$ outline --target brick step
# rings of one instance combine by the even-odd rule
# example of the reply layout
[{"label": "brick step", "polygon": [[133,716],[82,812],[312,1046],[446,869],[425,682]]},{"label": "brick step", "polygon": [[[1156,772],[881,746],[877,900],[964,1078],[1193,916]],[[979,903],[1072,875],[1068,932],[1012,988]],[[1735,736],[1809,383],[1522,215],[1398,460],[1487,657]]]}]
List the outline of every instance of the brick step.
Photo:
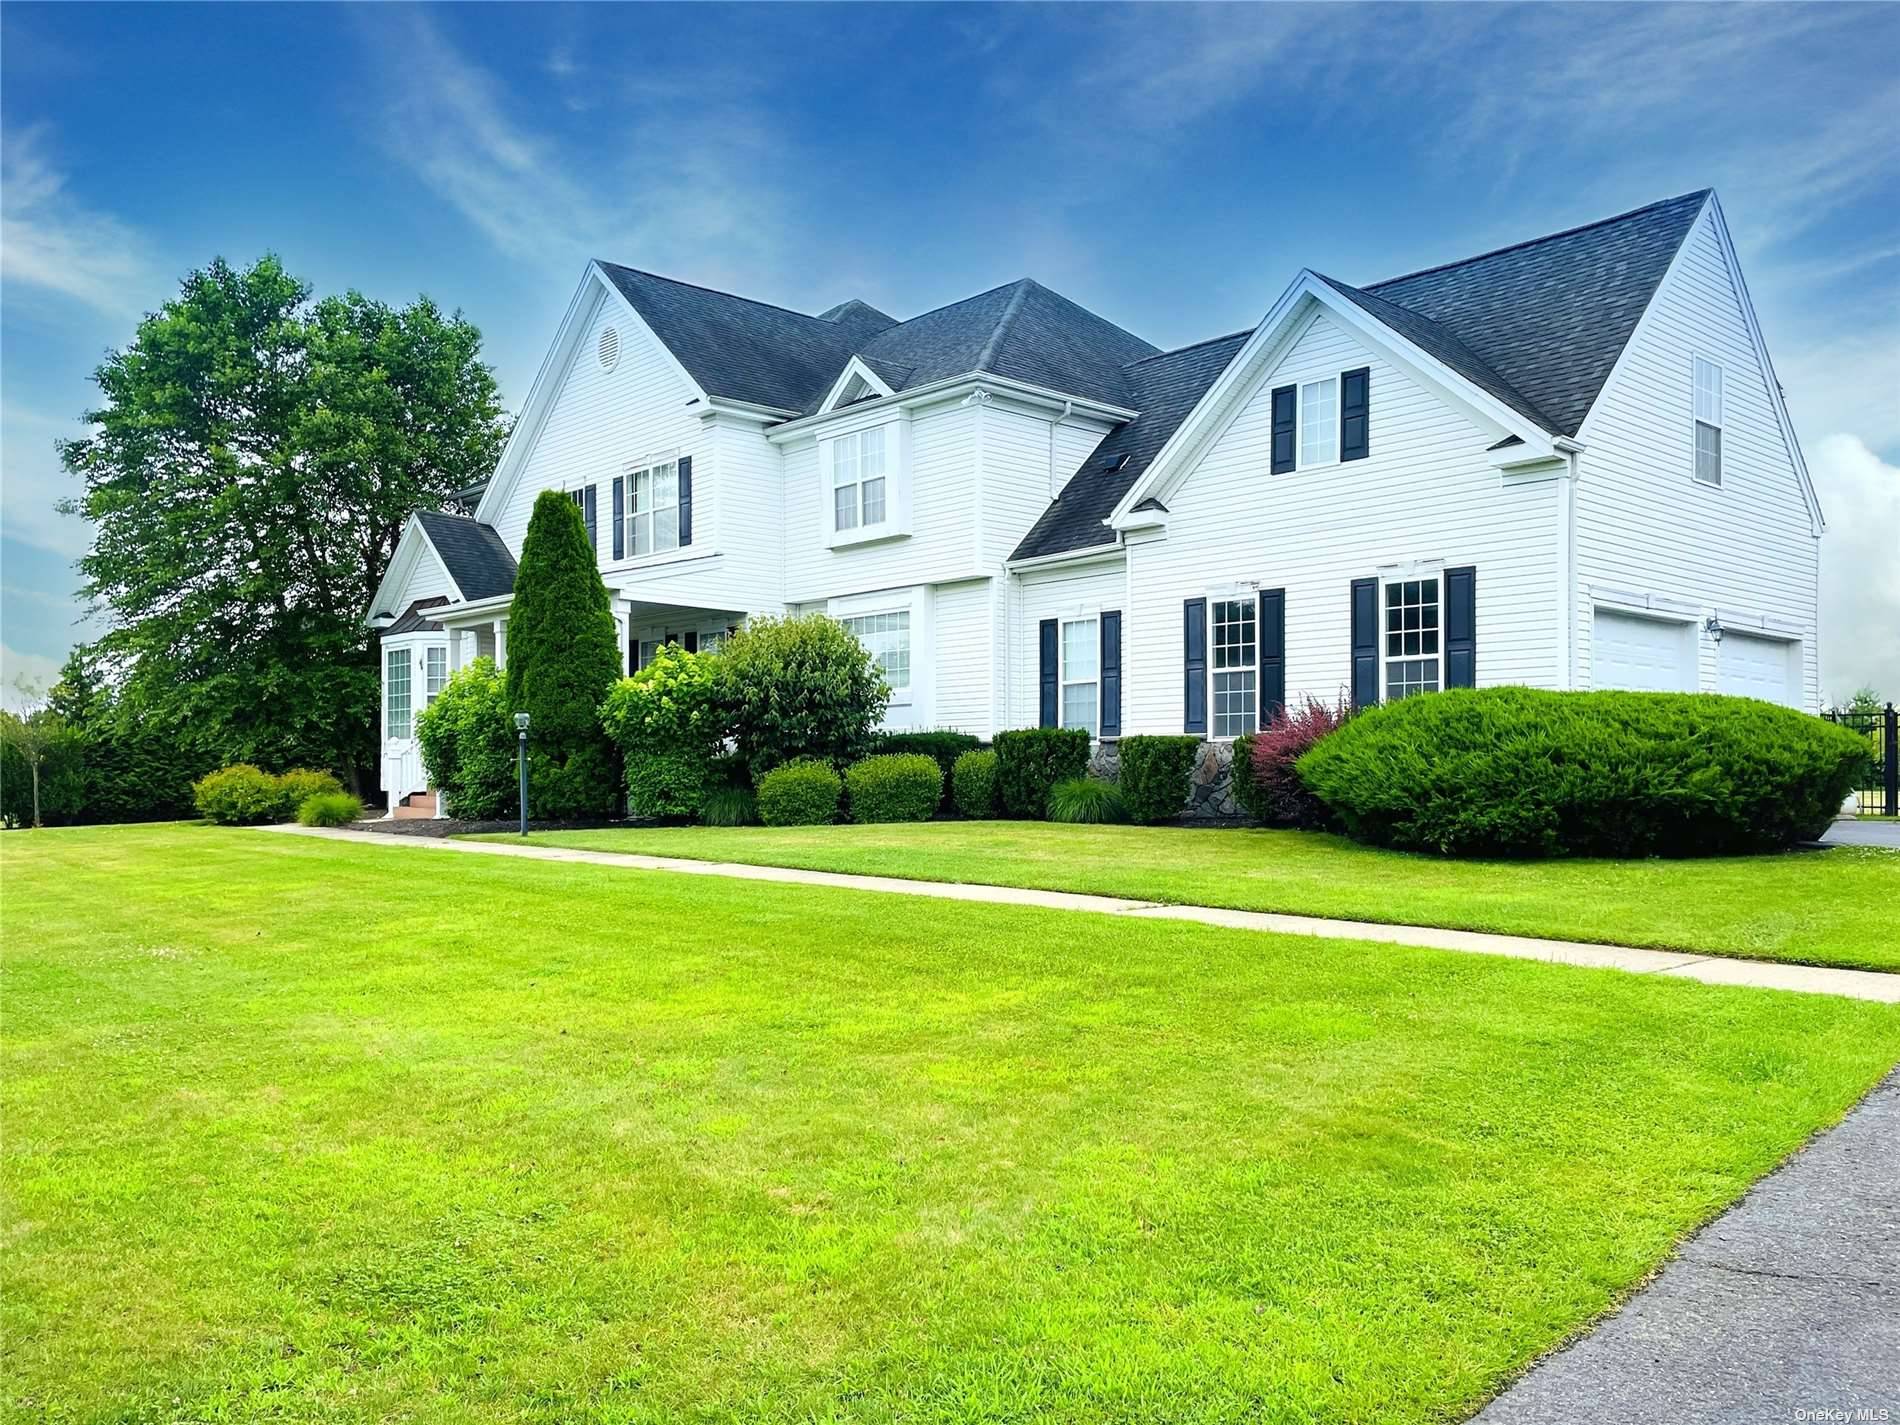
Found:
[{"label": "brick step", "polygon": [[436,815],[436,792],[431,790],[409,794],[392,808],[393,818],[400,819],[430,818]]}]

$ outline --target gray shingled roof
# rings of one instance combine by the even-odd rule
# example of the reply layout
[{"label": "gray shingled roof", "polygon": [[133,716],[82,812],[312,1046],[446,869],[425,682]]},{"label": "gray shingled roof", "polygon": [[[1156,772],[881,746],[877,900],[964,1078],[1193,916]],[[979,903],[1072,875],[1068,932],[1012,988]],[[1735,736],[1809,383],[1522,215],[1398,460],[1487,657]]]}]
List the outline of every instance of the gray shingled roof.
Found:
[{"label": "gray shingled roof", "polygon": [[1572,229],[1457,262],[1369,285],[1364,291],[1435,322],[1507,383],[1507,389],[1555,424],[1544,428],[1566,435],[1575,435],[1709,195],[1704,189]]},{"label": "gray shingled roof", "polygon": [[821,398],[851,355],[880,332],[893,325],[893,319],[859,301],[849,301],[817,317],[601,261],[599,267],[708,395],[790,410],[804,410]]},{"label": "gray shingled roof", "polygon": [[1252,334],[1247,330],[1129,363],[1121,373],[1130,390],[1129,404],[1142,414],[1116,427],[1103,440],[1038,519],[1010,557],[1019,560],[1115,543],[1116,535],[1103,522]]},{"label": "gray shingled roof", "polygon": [[395,621],[381,631],[383,637],[419,631],[440,631],[442,627],[440,623],[429,618],[425,611],[434,609],[449,603],[447,596],[435,596],[413,601]]},{"label": "gray shingled roof", "polygon": [[476,601],[512,592],[517,562],[493,527],[470,518],[434,511],[423,511],[416,518],[466,601]]},{"label": "gray shingled roof", "polygon": [[1026,278],[899,323],[874,337],[859,353],[888,381],[895,370],[909,368],[893,389],[902,390],[970,373],[990,373],[1117,405],[1130,405],[1131,392],[1124,370],[1128,363],[1156,354],[1156,347],[1036,282]]}]

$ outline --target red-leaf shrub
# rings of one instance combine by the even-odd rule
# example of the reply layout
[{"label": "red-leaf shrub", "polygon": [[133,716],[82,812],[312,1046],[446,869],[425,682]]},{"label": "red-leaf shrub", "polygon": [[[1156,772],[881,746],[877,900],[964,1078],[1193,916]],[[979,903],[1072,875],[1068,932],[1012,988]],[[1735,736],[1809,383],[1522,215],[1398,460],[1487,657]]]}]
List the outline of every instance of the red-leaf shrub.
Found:
[{"label": "red-leaf shrub", "polygon": [[1330,811],[1305,786],[1294,767],[1297,759],[1350,718],[1353,710],[1343,698],[1331,706],[1306,696],[1298,706],[1289,706],[1275,722],[1246,739],[1247,746],[1237,749],[1235,768],[1237,800],[1263,825],[1320,830],[1334,824]]}]

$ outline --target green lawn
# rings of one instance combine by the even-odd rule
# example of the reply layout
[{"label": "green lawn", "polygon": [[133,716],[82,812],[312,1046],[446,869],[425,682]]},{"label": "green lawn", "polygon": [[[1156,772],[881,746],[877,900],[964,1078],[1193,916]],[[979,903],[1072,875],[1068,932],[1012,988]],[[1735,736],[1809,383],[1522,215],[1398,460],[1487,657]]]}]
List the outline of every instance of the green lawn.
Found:
[{"label": "green lawn", "polygon": [[913,878],[1098,893],[1157,901],[1551,937],[1880,970],[1900,970],[1900,853],[1863,847],[1692,861],[1556,861],[1535,863],[1453,861],[1366,848],[1337,837],[1284,831],[1063,825],[1031,822],[937,822],[917,824],[791,828],[651,827],[536,835],[541,844]]},{"label": "green lawn", "polygon": [[8,1419],[65,1421],[1302,1421],[1455,1420],[1641,1280],[1672,1247],[1900,1061],[1900,1008],[1502,959],[1110,918],[171,826],[0,835],[4,1256],[0,1258],[1,1396]]}]

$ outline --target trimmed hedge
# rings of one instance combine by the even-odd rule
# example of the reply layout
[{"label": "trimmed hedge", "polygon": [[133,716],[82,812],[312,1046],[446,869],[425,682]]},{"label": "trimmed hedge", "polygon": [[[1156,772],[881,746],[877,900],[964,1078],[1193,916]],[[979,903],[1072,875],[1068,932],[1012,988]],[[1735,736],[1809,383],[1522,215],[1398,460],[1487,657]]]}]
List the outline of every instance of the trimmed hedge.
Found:
[{"label": "trimmed hedge", "polygon": [[1085,729],[1035,728],[1000,732],[993,741],[997,760],[997,795],[1004,813],[1013,817],[1040,818],[1046,815],[1049,792],[1056,782],[1085,775],[1089,755],[1090,735]]},{"label": "trimmed hedge", "polygon": [[1047,818],[1053,822],[1079,824],[1105,824],[1126,822],[1130,817],[1123,793],[1115,783],[1087,776],[1060,780],[1050,789]]},{"label": "trimmed hedge", "polygon": [[988,819],[995,816],[997,809],[997,754],[992,750],[977,750],[964,753],[955,762],[952,774],[953,798],[958,811],[967,818]]},{"label": "trimmed hedge", "polygon": [[1405,699],[1360,713],[1298,760],[1298,775],[1357,839],[1379,845],[1462,856],[1689,856],[1775,851],[1824,832],[1869,760],[1863,738],[1807,714],[1750,699],[1714,695],[1616,692],[1562,693],[1507,687],[1456,690]]},{"label": "trimmed hedge", "polygon": [[1299,758],[1354,715],[1351,706],[1343,700],[1331,706],[1308,697],[1296,708],[1290,706],[1274,724],[1246,738],[1244,750],[1237,742],[1233,770],[1236,797],[1248,812],[1261,825],[1303,829],[1324,829],[1333,825],[1333,818],[1326,805],[1308,789],[1295,768]]},{"label": "trimmed hedge", "polygon": [[928,820],[942,801],[943,774],[935,758],[919,753],[870,756],[850,766],[845,775],[851,821],[862,823],[912,822]]},{"label": "trimmed hedge", "polygon": [[301,825],[319,827],[333,827],[346,826],[363,819],[364,807],[360,799],[346,791],[319,792],[305,798],[297,810],[296,819]]},{"label": "trimmed hedge", "polygon": [[756,801],[759,819],[766,826],[824,825],[836,821],[844,785],[836,772],[828,763],[818,759],[807,758],[794,760],[774,769],[761,778],[757,788]]},{"label": "trimmed hedge", "polygon": [[1199,736],[1136,736],[1123,737],[1118,744],[1120,792],[1129,816],[1137,822],[1154,824],[1176,820],[1184,814],[1190,794],[1193,768],[1204,744]]},{"label": "trimmed hedge", "polygon": [[246,825],[281,822],[290,819],[298,809],[281,780],[252,764],[238,763],[213,771],[194,784],[194,801],[199,813],[219,825]]},{"label": "trimmed hedge", "polygon": [[961,756],[981,747],[981,739],[975,735],[946,729],[889,733],[881,736],[874,743],[873,752],[882,755],[912,753],[930,756],[937,762],[941,772],[946,804],[952,791],[955,765]]}]

